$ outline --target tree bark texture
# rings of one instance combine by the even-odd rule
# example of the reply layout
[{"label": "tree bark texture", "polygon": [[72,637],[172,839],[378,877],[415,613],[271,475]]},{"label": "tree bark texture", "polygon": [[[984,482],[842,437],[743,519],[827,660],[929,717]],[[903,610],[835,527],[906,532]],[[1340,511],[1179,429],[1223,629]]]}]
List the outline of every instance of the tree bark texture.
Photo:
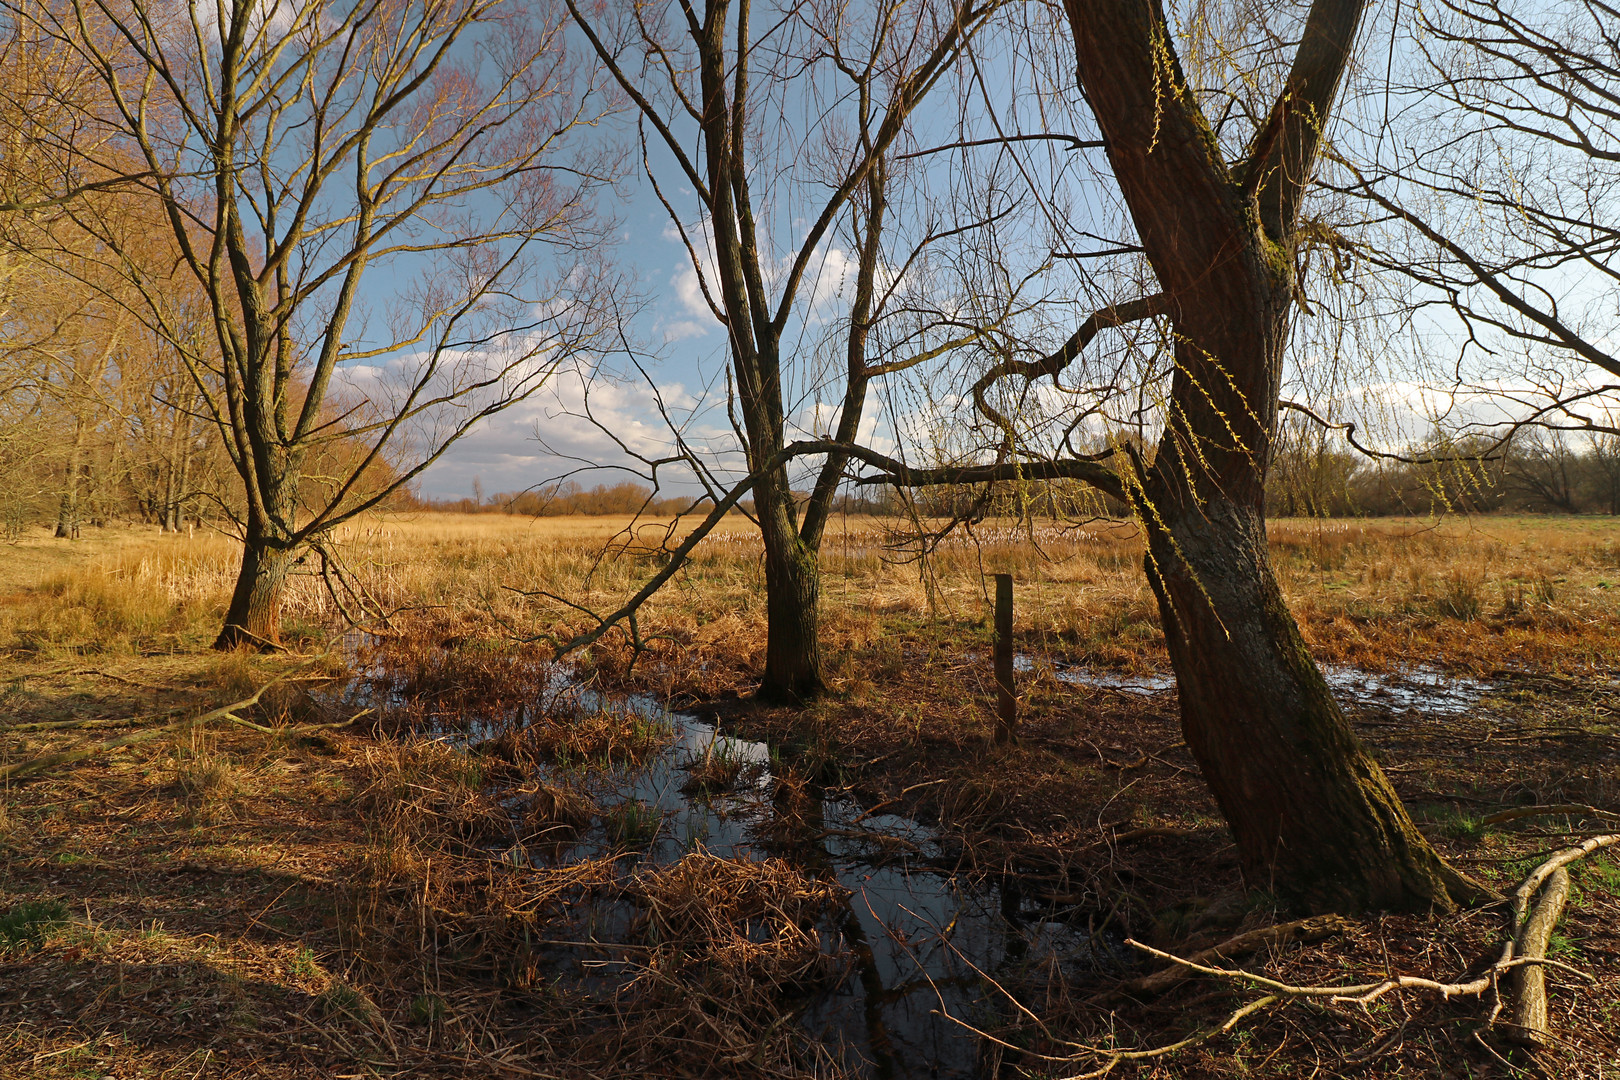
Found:
[{"label": "tree bark texture", "polygon": [[1081,83],[1105,137],[1110,162],[1164,295],[1174,334],[1176,363],[1161,442],[1131,490],[1149,542],[1145,566],[1155,592],[1177,681],[1184,735],[1230,827],[1249,881],[1311,911],[1444,908],[1476,891],[1425,842],[1376,763],[1361,745],[1312,659],[1277,586],[1266,548],[1264,489],[1292,311],[1295,231],[1299,205],[1365,0],[1318,0],[1310,12],[1288,84],[1243,161],[1228,165],[1178,62],[1158,0],[1066,0]]},{"label": "tree bark texture", "polygon": [[276,537],[272,531],[250,521],[243,548],[242,562],[222,629],[213,646],[217,650],[248,648],[255,650],[271,649],[280,645],[281,600],[287,575],[294,561],[294,551],[285,539]]},{"label": "tree bark texture", "polygon": [[765,557],[767,628],[766,660],[759,691],[760,698],[768,702],[790,704],[805,702],[824,691],[819,634],[819,552],[800,534],[794,499],[784,471],[777,470],[755,486],[755,510],[760,524]]},{"label": "tree bark texture", "polygon": [[252,475],[262,481],[248,490],[258,497],[250,501],[244,528],[242,562],[221,632],[214,643],[214,649],[225,650],[246,647],[261,650],[279,649],[281,604],[286,578],[305,540],[295,532],[294,516],[301,476],[301,455],[271,452],[257,458],[259,469]]},{"label": "tree bark texture", "polygon": [[1157,597],[1178,685],[1183,733],[1233,834],[1250,885],[1273,892],[1310,912],[1445,907],[1474,890],[1435,854],[1412,822],[1381,769],[1360,744],[1311,657],[1278,588],[1266,555],[1265,520],[1255,508],[1211,499],[1187,514],[1158,503],[1162,524],[1151,530],[1147,572]]}]

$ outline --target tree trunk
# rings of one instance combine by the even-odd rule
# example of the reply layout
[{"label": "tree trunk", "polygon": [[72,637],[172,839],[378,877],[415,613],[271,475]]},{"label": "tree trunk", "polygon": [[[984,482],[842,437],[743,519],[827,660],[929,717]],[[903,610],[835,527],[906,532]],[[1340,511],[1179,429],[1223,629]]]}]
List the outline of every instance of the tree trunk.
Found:
[{"label": "tree trunk", "polygon": [[765,552],[767,615],[766,662],[758,695],[764,701],[791,704],[811,700],[824,690],[819,642],[819,555],[800,534],[793,499],[784,474],[756,486],[756,504]]},{"label": "tree trunk", "polygon": [[1263,499],[1278,411],[1276,402],[1289,326],[1287,281],[1267,282],[1260,250],[1252,249],[1233,264],[1246,268],[1256,302],[1239,306],[1194,295],[1175,318],[1179,341],[1167,424],[1138,500],[1148,542],[1146,568],[1157,597],[1178,688],[1184,736],[1232,831],[1248,882],[1310,912],[1448,909],[1485,891],[1446,865],[1419,832],[1379,767],[1358,740],[1308,651],[1270,568]]},{"label": "tree trunk", "polygon": [[1380,768],[1360,744],[1309,653],[1276,583],[1269,563],[1263,515],[1257,509],[1219,498],[1189,509],[1159,498],[1146,563],[1159,605],[1177,681],[1184,735],[1232,831],[1248,881],[1310,911],[1447,908],[1478,891],[1437,856],[1415,827]]},{"label": "tree trunk", "polygon": [[84,436],[84,423],[82,418],[75,421],[74,434],[70,447],[64,487],[61,495],[55,533],[56,538],[78,539],[80,534],[80,485],[82,468]]},{"label": "tree trunk", "polygon": [[279,628],[281,601],[285,580],[294,560],[292,546],[250,518],[247,536],[244,541],[242,562],[224,625],[213,646],[216,650],[229,650],[242,647],[264,650],[280,648]]},{"label": "tree trunk", "polygon": [[184,528],[183,506],[186,498],[194,441],[193,424],[190,415],[177,410],[175,417],[169,457],[163,511],[163,530],[178,533]]},{"label": "tree trunk", "polygon": [[1271,572],[1266,541],[1263,494],[1276,434],[1283,361],[1292,316],[1299,209],[1364,10],[1365,0],[1314,0],[1286,84],[1242,161],[1229,163],[1180,66],[1163,6],[1154,0],[1066,0],[1082,85],[1106,141],[1106,152],[1161,290],[1175,340],[1175,367],[1162,437],[1133,500],[1148,539],[1147,566],[1177,678],[1185,738],[1228,822],[1249,880],[1313,911],[1445,907],[1484,891],[1445,865],[1416,829],[1384,775],[1357,739],[1310,656]]}]

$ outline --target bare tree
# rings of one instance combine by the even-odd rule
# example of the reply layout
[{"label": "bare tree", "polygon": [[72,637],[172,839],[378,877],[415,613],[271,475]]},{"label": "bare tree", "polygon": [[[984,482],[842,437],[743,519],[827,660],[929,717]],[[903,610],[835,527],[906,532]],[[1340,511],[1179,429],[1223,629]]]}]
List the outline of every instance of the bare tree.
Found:
[{"label": "bare tree", "polygon": [[[476,422],[530,394],[556,364],[591,341],[603,278],[583,253],[598,241],[586,198],[604,163],[564,154],[569,133],[586,120],[594,95],[567,58],[560,24],[510,0],[292,0],[237,0],[221,6],[77,0],[61,6],[6,0],[11,16],[70,51],[98,83],[119,150],[145,166],[142,188],[158,209],[183,269],[208,301],[210,333],[198,340],[184,304],[122,246],[118,229],[91,204],[67,203],[66,212],[113,253],[141,295],[140,314],[182,357],[243,485],[243,563],[216,647],[277,645],[281,586],[302,548],[412,480]],[[313,478],[308,469],[321,454],[334,470]]]},{"label": "bare tree", "polygon": [[88,194],[120,190],[145,174],[137,161],[112,155],[99,160],[96,151],[104,150],[117,132],[96,106],[102,100],[75,49],[49,34],[41,33],[30,18],[0,16],[0,156],[0,215],[41,218]]},{"label": "bare tree", "polygon": [[[593,10],[567,0],[575,20],[641,116],[648,176],[687,247],[704,301],[727,335],[738,439],[744,448],[749,475],[743,487],[713,492],[716,505],[730,506],[749,489],[765,550],[768,638],[760,695],[771,700],[804,700],[823,690],[818,621],[820,543],[874,384],[983,332],[895,302],[906,272],[922,249],[953,228],[927,221],[908,247],[892,239],[893,204],[910,169],[898,152],[915,112],[998,5],[996,0],[956,0],[866,9],[800,0],[758,11],[751,0],[713,0],[701,6],[629,4]],[[829,276],[844,287],[836,299],[839,362],[824,371],[805,350],[805,325]],[[807,395],[830,407],[838,419],[793,445],[794,412]],[[794,456],[824,454],[805,500],[795,496],[789,466]],[[842,225],[852,265],[845,280],[826,266],[828,247]],[[696,195],[695,213],[678,209],[667,196],[683,184]]]},{"label": "bare tree", "polygon": [[1558,432],[1550,432],[1538,427],[1530,427],[1518,432],[1504,467],[1504,480],[1512,490],[1527,500],[1532,507],[1572,514],[1579,512],[1580,462],[1574,448]]},{"label": "bare tree", "polygon": [[1569,432],[1613,435],[1620,396],[1620,360],[1612,336],[1620,279],[1620,24],[1620,9],[1605,0],[1561,0],[1549,4],[1499,0],[1444,0],[1422,8],[1409,30],[1412,64],[1400,73],[1392,95],[1400,105],[1385,127],[1344,145],[1335,186],[1369,206],[1373,219],[1353,236],[1360,261],[1411,284],[1410,307],[1423,313],[1429,338],[1455,345],[1451,390],[1459,400],[1476,404],[1471,426],[1503,432],[1528,424]]}]

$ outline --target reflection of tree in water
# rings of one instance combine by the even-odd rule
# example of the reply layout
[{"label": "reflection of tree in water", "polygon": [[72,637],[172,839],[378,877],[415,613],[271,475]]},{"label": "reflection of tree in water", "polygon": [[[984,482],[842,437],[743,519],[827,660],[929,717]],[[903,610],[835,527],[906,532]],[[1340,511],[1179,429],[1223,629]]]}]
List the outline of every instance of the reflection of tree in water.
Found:
[{"label": "reflection of tree in water", "polygon": [[[991,1031],[1005,1024],[1013,1007],[996,984],[1020,994],[1042,979],[1061,978],[1056,953],[1084,954],[1086,934],[1075,935],[1062,922],[1036,923],[1014,882],[972,883],[957,873],[933,831],[904,816],[869,813],[843,792],[829,792],[780,768],[766,745],[729,738],[694,717],[675,715],[675,732],[661,751],[637,766],[600,772],[590,784],[599,806],[636,798],[664,816],[660,834],[635,853],[621,854],[627,874],[673,868],[696,850],[721,859],[780,859],[799,873],[849,890],[817,915],[815,928],[828,954],[845,953],[850,969],[832,982],[785,993],[778,1001],[785,1014],[797,1018],[812,1057],[827,1052],[879,1078],[975,1075],[981,1064],[981,1040],[953,1022],[953,1017]],[[581,973],[586,983],[608,994],[639,961],[633,953],[615,954],[619,946],[635,947],[640,909],[633,895],[580,905],[569,917],[572,961],[592,960]],[[531,849],[531,857],[555,866],[614,854],[600,826],[594,826],[569,848]],[[692,768],[721,753],[742,763],[727,786],[692,784]],[[655,701],[632,699],[627,707],[663,717]],[[1036,964],[1050,964],[1046,973],[1032,971]]]},{"label": "reflection of tree in water", "polygon": [[[949,875],[927,853],[935,841],[914,822],[887,814],[862,819],[860,807],[848,799],[827,799],[789,784],[778,784],[771,815],[760,822],[761,843],[816,876],[836,874],[851,891],[828,929],[842,936],[854,959],[853,983],[848,981],[831,997],[806,1007],[806,1023],[830,1034],[851,1028],[848,996],[859,996],[866,1037],[863,1048],[875,1077],[977,1074],[987,1046],[953,1021],[953,1016],[985,1029],[1001,1026],[1011,1005],[1000,988],[1028,985],[1034,965],[1048,965],[1044,978],[1061,978],[1054,953],[1032,941],[1024,896],[1010,881],[967,887],[959,876]],[[1061,925],[1051,942],[1055,948],[1069,934]]]}]

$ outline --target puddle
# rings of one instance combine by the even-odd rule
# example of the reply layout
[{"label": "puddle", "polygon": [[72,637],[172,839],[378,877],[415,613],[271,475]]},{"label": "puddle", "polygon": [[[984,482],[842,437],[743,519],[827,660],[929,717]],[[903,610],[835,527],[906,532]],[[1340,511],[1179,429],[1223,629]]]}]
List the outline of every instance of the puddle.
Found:
[{"label": "puddle", "polygon": [[1414,709],[1431,716],[1458,716],[1474,708],[1484,695],[1497,688],[1482,681],[1450,674],[1429,665],[1412,666],[1380,674],[1346,666],[1324,665],[1322,669],[1325,678],[1341,699],[1384,708],[1398,712]]},{"label": "puddle", "polygon": [[[730,737],[695,715],[668,712],[649,697],[605,699],[571,685],[560,672],[546,697],[571,698],[579,710],[630,709],[669,727],[674,736],[662,750],[640,766],[539,766],[537,779],[582,787],[604,810],[636,800],[657,819],[657,833],[626,848],[612,843],[602,814],[572,842],[491,852],[498,857],[561,866],[620,852],[619,871],[627,877],[641,867],[673,865],[695,849],[723,857],[780,858],[818,880],[834,879],[850,892],[847,900],[816,926],[825,949],[850,961],[837,983],[792,1003],[804,1033],[849,1067],[879,1080],[978,1076],[979,1038],[939,1014],[946,1012],[981,1028],[1002,1023],[1011,1006],[983,976],[1008,984],[1033,971],[1081,981],[1121,969],[1127,954],[1119,934],[1090,932],[1085,914],[1019,894],[1013,886],[955,875],[949,841],[932,828],[904,816],[866,810],[845,790],[810,791],[790,808],[777,806],[775,774],[780,765],[766,744]],[[551,958],[554,973],[611,995],[622,966],[610,960],[613,944],[630,941],[640,911],[631,900],[610,900],[576,913],[569,937],[603,947],[558,947]],[[738,764],[737,778],[722,790],[695,790],[691,766],[714,756]],[[501,729],[494,723],[453,734],[455,740],[472,748]],[[567,701],[550,701],[553,712]]]},{"label": "puddle", "polygon": [[[1397,712],[1415,709],[1429,715],[1442,717],[1460,715],[1475,707],[1481,698],[1497,687],[1479,680],[1453,675],[1429,665],[1414,665],[1379,674],[1344,665],[1321,665],[1321,672],[1342,703],[1378,707]],[[1149,696],[1169,691],[1175,688],[1174,676],[1165,674],[1130,675],[1062,664],[1052,664],[1054,678],[1066,683]],[[1027,672],[1035,670],[1036,660],[1024,654],[1017,654],[1014,661],[1015,671]]]},{"label": "puddle", "polygon": [[[781,858],[809,877],[839,882],[850,895],[814,927],[825,951],[849,960],[843,975],[790,1003],[804,1034],[844,1063],[878,1080],[976,1076],[979,1070],[980,1041],[942,1012],[982,1028],[999,1026],[1010,1006],[985,977],[1012,984],[1034,973],[1085,983],[1130,963],[1117,934],[1091,931],[1086,910],[1057,908],[1017,891],[1014,883],[970,879],[949,870],[956,863],[949,838],[910,817],[865,810],[848,791],[809,789],[790,806],[778,803],[778,761],[768,744],[731,737],[697,716],[669,711],[648,697],[606,699],[575,684],[570,669],[558,668],[532,710],[549,715],[629,709],[669,730],[668,744],[639,766],[541,764],[534,779],[584,788],[604,811],[568,842],[491,850],[496,858],[562,866],[619,853],[618,871],[627,878],[639,868],[672,866],[697,849],[722,858]],[[551,946],[552,973],[610,997],[626,973],[612,947],[632,943],[642,910],[630,899],[608,899],[571,915],[567,945]],[[1323,673],[1343,699],[1451,716],[1472,707],[1490,686],[1421,666],[1378,676],[1352,668],[1326,667]],[[1054,676],[1067,683],[1141,695],[1162,694],[1175,686],[1167,674],[1128,675],[1056,664]],[[469,748],[524,721],[524,708],[511,715],[441,733]],[[612,807],[634,806],[642,822],[636,842],[616,845],[608,831]],[[734,766],[724,788],[703,790],[693,783],[693,766],[717,758]],[[406,704],[384,682],[361,679],[348,692],[386,704]],[[1027,673],[1044,662],[1019,654],[1016,668]]]}]

